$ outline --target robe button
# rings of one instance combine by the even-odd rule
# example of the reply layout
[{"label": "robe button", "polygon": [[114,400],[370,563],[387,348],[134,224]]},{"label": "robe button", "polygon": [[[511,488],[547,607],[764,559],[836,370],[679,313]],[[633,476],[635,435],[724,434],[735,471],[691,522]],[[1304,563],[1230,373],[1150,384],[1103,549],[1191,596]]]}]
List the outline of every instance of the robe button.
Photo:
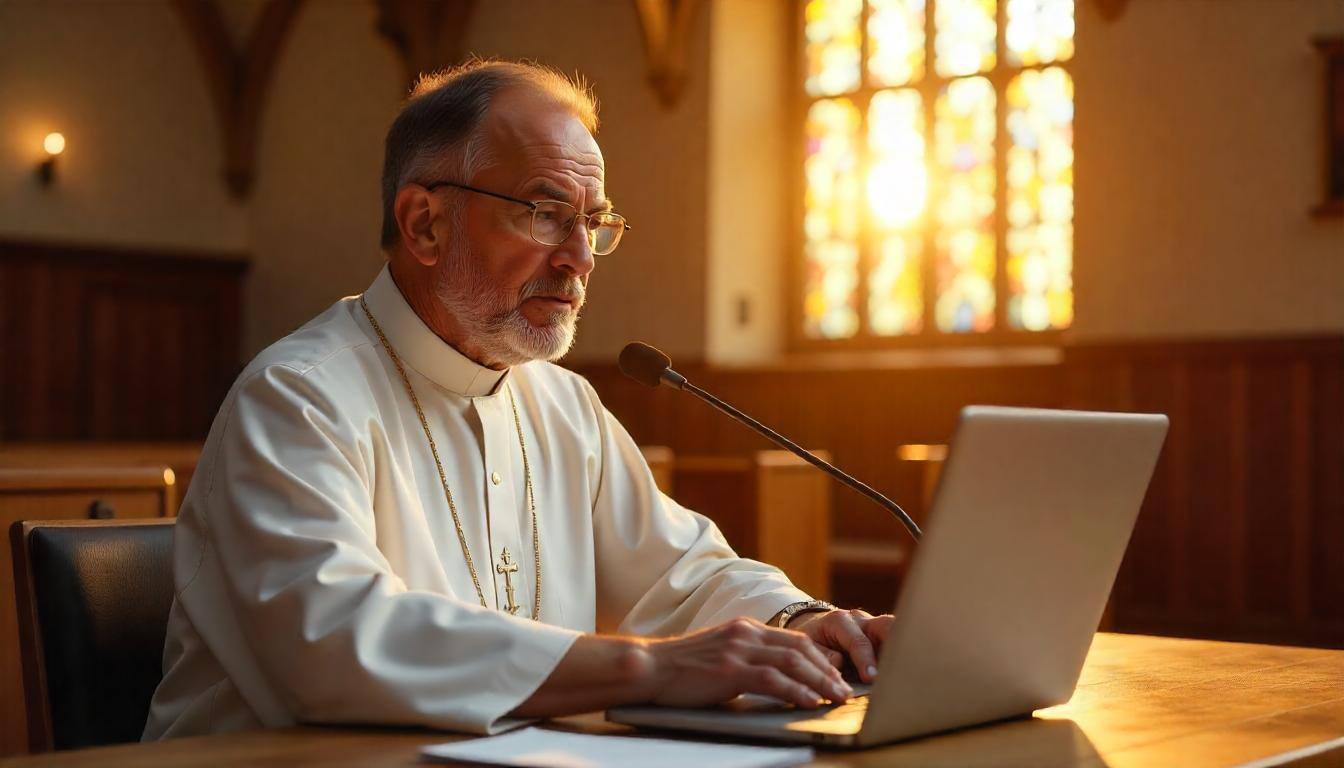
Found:
[{"label": "robe button", "polygon": [[500,485],[502,481],[501,475],[497,472],[493,472],[491,475],[491,480],[494,485]]}]

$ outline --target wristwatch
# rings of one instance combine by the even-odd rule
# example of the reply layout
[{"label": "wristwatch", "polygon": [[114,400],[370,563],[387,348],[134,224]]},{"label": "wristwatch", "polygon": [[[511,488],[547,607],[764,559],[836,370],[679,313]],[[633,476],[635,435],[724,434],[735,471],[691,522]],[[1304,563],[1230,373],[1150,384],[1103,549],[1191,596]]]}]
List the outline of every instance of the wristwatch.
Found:
[{"label": "wristwatch", "polygon": [[836,606],[822,600],[807,600],[793,603],[784,607],[778,614],[772,625],[779,628],[784,628],[793,617],[804,613],[830,611],[837,610]]}]

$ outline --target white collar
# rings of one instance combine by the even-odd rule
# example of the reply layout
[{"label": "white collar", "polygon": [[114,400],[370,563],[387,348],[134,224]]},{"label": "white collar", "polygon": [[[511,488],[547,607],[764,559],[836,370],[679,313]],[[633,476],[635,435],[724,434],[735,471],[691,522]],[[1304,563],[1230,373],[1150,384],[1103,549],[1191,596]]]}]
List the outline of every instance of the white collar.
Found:
[{"label": "white collar", "polygon": [[365,301],[392,346],[403,362],[448,391],[467,397],[476,397],[489,395],[499,390],[508,373],[481,366],[465,356],[434,333],[411,308],[393,279],[389,268],[386,264],[364,295]]}]

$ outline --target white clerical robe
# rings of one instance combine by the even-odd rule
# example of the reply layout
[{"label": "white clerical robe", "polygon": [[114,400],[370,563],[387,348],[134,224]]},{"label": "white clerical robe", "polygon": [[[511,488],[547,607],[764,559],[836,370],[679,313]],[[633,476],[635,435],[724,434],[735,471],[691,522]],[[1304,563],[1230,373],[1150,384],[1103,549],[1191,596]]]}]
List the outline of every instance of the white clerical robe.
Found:
[{"label": "white clerical robe", "polygon": [[[367,304],[403,363],[431,427],[488,608],[481,606],[425,435],[404,385],[355,298],[346,298],[260,354],[239,376],[216,417],[177,523],[174,543],[176,595],[169,619],[162,681],[154,695],[145,739],[312,722],[395,723],[491,734],[509,725],[505,716],[538,688],[580,634],[597,631],[657,636],[681,633],[743,616],[766,620],[789,603],[809,599],[775,568],[736,556],[713,524],[659,492],[636,445],[582,377],[546,362],[533,362],[501,372],[479,366],[443,342],[414,314],[385,268],[366,292]],[[540,621],[532,621],[535,567],[522,457],[510,400],[516,399],[534,485],[542,570]],[[508,575],[520,610],[508,615],[505,576],[496,567],[506,546],[518,570]]]}]

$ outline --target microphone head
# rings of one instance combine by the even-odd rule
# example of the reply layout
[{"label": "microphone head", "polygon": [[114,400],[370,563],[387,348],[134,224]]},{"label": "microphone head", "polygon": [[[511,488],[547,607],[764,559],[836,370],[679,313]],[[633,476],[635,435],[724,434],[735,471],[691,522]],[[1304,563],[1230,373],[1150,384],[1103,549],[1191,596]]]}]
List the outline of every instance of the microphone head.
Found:
[{"label": "microphone head", "polygon": [[631,342],[624,347],[619,356],[619,367],[625,375],[649,387],[659,387],[663,373],[669,369],[671,364],[670,358],[658,349],[641,342]]}]

